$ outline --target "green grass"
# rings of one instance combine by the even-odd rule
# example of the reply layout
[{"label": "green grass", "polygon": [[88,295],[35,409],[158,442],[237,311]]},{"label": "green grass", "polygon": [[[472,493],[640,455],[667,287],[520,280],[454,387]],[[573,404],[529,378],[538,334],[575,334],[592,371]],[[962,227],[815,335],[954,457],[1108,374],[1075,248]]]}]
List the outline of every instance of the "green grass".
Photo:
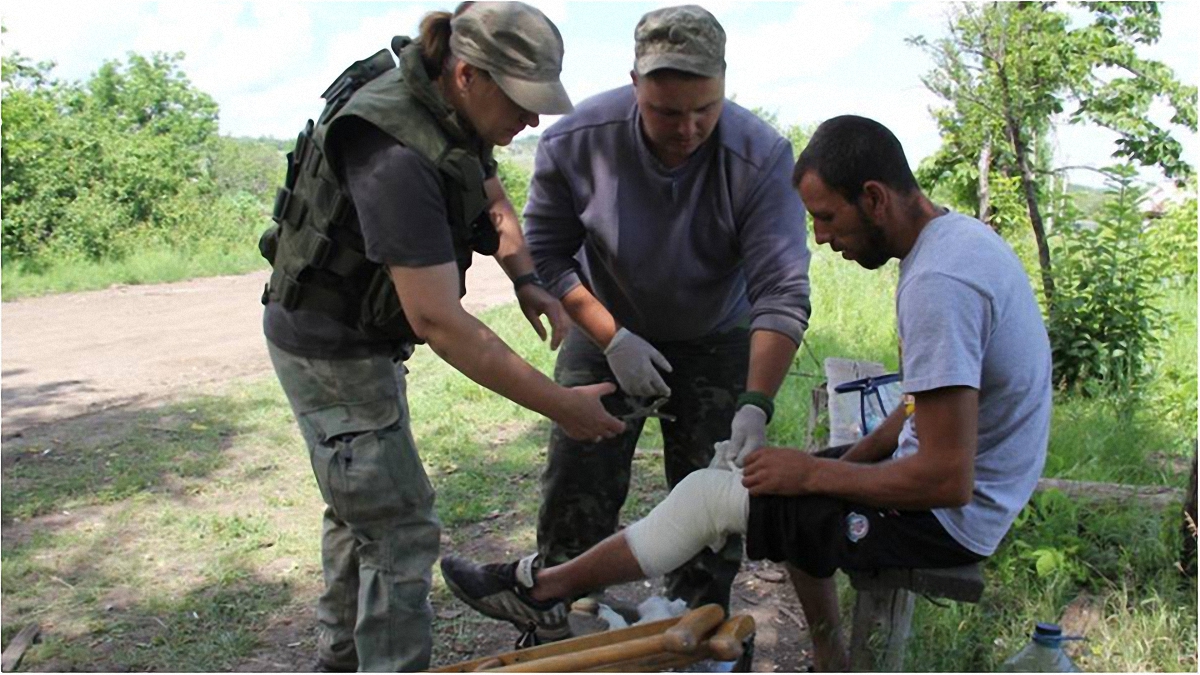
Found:
[{"label": "green grass", "polygon": [[142,249],[119,260],[99,262],[81,261],[32,266],[16,263],[5,264],[0,272],[0,287],[4,301],[57,293],[101,289],[117,284],[128,285],[162,283],[203,277],[238,274],[268,267],[252,241],[242,248],[230,248],[226,246],[200,246],[184,250],[160,246]]},{"label": "green grass", "polygon": [[1187,578],[1175,568],[1181,535],[1179,513],[1119,504],[1083,506],[1054,491],[1036,495],[995,555],[984,564],[987,589],[979,605],[951,604],[948,608],[918,601],[911,643],[926,647],[910,650],[906,667],[915,671],[996,671],[1002,660],[1024,646],[1036,621],[1060,621],[1069,606],[1086,608],[1074,624],[1084,626],[1086,641],[1069,645],[1068,652],[1083,671],[1196,671],[1196,577]]},{"label": "green grass", "polygon": [[16,460],[4,473],[3,507],[5,535],[2,572],[6,641],[29,620],[43,625],[43,643],[27,656],[27,667],[96,670],[231,670],[259,644],[263,625],[307,602],[319,567],[315,553],[319,511],[310,494],[310,469],[297,447],[287,406],[273,383],[265,381],[230,393],[145,411],[121,412],[62,423],[44,435],[33,431],[4,444],[6,463]]},{"label": "green grass", "polygon": [[[108,412],[67,421],[4,442],[3,500],[3,642],[32,620],[43,625],[44,641],[28,653],[23,667],[34,670],[222,670],[264,667],[248,659],[263,652],[312,654],[311,606],[320,589],[319,526],[322,505],[294,421],[273,376],[214,395],[150,409]],[[1076,662],[1086,670],[1196,670],[1196,579],[1182,576],[1174,567],[1181,536],[1178,513],[1127,506],[1085,507],[1050,492],[1035,498],[997,554],[984,565],[989,587],[981,604],[938,607],[919,600],[907,667],[916,670],[990,670],[1021,646],[1034,621],[1059,620],[1067,607],[1086,599],[1095,616]],[[438,510],[453,550],[482,541],[516,552],[531,548],[548,422],[473,383],[422,348],[407,365],[414,434],[438,496]],[[1168,305],[1177,316],[1143,403],[1129,413],[1117,401],[1056,400],[1048,476],[1181,486],[1186,479],[1164,465],[1162,455],[1189,458],[1195,421],[1196,295],[1194,288],[1173,291]],[[895,364],[894,266],[868,273],[821,250],[813,261],[814,313],[808,340],[817,359],[836,355]],[[801,445],[819,367],[802,351],[781,395],[769,438],[781,444]],[[488,311],[484,320],[542,371],[550,371],[554,359],[514,306]],[[639,452],[625,523],[643,514],[663,496],[661,456]],[[453,662],[487,624],[472,615],[438,617],[435,663]],[[649,424],[640,447],[661,448],[657,425]],[[435,574],[434,610],[447,606],[449,594]],[[1181,410],[1164,410],[1153,396],[1181,402]],[[309,660],[284,663],[306,669]]]}]

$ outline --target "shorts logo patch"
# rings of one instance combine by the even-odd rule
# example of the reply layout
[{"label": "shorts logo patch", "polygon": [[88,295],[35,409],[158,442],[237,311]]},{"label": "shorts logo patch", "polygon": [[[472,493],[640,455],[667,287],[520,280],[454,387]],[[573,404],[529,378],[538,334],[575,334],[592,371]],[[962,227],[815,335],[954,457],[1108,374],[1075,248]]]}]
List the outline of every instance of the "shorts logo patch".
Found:
[{"label": "shorts logo patch", "polygon": [[846,517],[847,537],[852,543],[856,543],[865,537],[869,531],[869,521],[866,516],[853,512]]}]

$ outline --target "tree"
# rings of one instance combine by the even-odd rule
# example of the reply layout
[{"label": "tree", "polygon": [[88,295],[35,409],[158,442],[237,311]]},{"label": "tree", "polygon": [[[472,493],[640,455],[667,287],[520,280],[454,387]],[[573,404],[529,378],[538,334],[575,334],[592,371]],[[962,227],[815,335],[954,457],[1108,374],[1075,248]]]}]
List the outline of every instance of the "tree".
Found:
[{"label": "tree", "polygon": [[1092,122],[1119,134],[1113,156],[1160,168],[1166,176],[1183,182],[1193,170],[1181,157],[1181,144],[1149,118],[1150,105],[1160,101],[1175,111],[1170,122],[1196,132],[1196,87],[1181,84],[1167,65],[1140,57],[1136,46],[1155,43],[1160,35],[1158,6],[1154,3],[1086,3],[1075,5],[1085,19],[1080,26],[1055,3],[998,3],[960,5],[951,12],[947,37],[932,41],[918,35],[909,42],[929,51],[937,67],[924,78],[925,85],[951,105],[934,113],[947,141],[923,177],[952,176],[962,192],[966,180],[975,179],[976,193],[973,202],[982,218],[992,209],[990,173],[1016,179],[1037,245],[1043,292],[1049,306],[1053,301],[1055,282],[1043,210],[1048,192],[1046,176],[1053,174],[1049,153],[1043,150],[1055,116],[1074,106],[1068,117],[1070,123]]}]

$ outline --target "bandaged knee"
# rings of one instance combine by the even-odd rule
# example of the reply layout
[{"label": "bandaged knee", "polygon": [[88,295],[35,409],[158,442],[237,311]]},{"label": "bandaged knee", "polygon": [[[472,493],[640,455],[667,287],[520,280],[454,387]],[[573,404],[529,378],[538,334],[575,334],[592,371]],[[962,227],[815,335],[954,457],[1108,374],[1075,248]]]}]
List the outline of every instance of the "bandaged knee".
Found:
[{"label": "bandaged knee", "polygon": [[719,551],[730,534],[745,534],[749,512],[749,494],[741,483],[742,473],[702,468],[691,473],[673,489],[666,499],[653,509],[649,515],[628,527],[624,532],[627,543],[646,577],[657,577],[677,569],[705,547]]}]

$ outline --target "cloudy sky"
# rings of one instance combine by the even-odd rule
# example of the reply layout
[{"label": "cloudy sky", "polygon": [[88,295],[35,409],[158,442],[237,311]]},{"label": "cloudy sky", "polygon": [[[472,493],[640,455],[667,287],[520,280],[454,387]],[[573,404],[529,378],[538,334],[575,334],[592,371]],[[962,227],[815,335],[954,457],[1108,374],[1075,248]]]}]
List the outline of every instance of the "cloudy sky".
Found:
[{"label": "cloudy sky", "polygon": [[[54,60],[59,78],[84,79],[106,59],[123,59],[128,52],[179,51],[186,53],[183,68],[196,86],[212,95],[220,106],[221,131],[231,135],[293,137],[306,119],[320,113],[320,92],[346,65],[387,46],[393,34],[414,34],[419,18],[430,9],[451,8],[455,2],[214,2],[194,0],[143,2],[104,0],[6,0],[0,13],[5,27],[4,54],[16,50],[36,60]],[[855,1],[747,2],[712,0],[701,3],[716,15],[727,31],[727,92],[741,104],[775,111],[783,123],[813,123],[837,114],[854,113],[876,118],[898,134],[913,164],[936,149],[940,140],[927,109],[939,101],[925,90],[919,79],[932,65],[923,51],[904,44],[904,38],[920,34],[935,38],[944,32],[946,5],[932,1],[904,2]],[[560,27],[566,46],[563,81],[575,101],[626,82],[632,61],[634,25],[644,12],[671,2],[576,2],[533,0]],[[1144,53],[1168,63],[1186,83],[1200,82],[1200,54],[1195,36],[1200,33],[1200,2],[1163,2],[1163,38]],[[1070,128],[1058,134],[1059,163],[1104,165],[1112,148],[1110,135],[1100,129]],[[1196,135],[1177,130],[1193,165],[1200,164]]]}]

